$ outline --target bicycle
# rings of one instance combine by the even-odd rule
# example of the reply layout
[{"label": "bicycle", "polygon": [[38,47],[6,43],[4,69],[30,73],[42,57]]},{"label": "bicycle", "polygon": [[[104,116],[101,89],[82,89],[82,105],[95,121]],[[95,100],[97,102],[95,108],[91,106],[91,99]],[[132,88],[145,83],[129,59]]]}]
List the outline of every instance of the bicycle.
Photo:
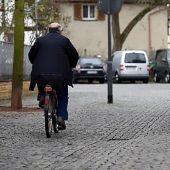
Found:
[{"label": "bicycle", "polygon": [[[39,74],[38,77],[38,83],[42,85],[40,86],[44,86],[44,107],[43,105],[45,120],[45,129],[46,137],[49,138],[51,137],[53,131],[56,133],[58,133],[58,126],[56,122],[56,118],[57,100],[57,96],[56,89],[58,89],[59,90],[62,84],[63,80],[61,75],[45,74]],[[53,88],[54,87],[56,88]]]},{"label": "bicycle", "polygon": [[44,96],[44,109],[45,123],[45,127],[46,137],[49,138],[51,137],[52,133],[52,128],[56,134],[58,131],[58,125],[56,123],[56,113],[57,97],[56,92],[52,87],[50,84],[47,84],[44,88],[45,95]]}]

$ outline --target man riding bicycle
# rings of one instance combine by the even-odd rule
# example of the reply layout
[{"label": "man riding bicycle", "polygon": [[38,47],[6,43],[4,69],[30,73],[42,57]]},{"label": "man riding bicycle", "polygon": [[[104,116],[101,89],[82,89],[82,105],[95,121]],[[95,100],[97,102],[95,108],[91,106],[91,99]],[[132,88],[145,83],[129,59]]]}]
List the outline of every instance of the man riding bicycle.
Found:
[{"label": "man riding bicycle", "polygon": [[44,101],[44,91],[43,86],[39,83],[37,83],[36,76],[38,74],[57,74],[62,75],[64,81],[62,87],[57,93],[58,103],[56,116],[57,114],[57,124],[59,125],[59,129],[62,130],[66,129],[65,120],[68,120],[68,113],[67,109],[68,101],[68,85],[72,87],[72,68],[75,68],[78,60],[79,56],[77,51],[68,38],[62,35],[61,34],[62,30],[62,26],[60,24],[56,23],[51,23],[49,26],[49,33],[45,35],[38,38],[37,39],[31,48],[28,55],[30,61],[32,65],[31,79],[30,84],[29,90],[33,91],[36,85],[36,83],[39,91],[37,98],[40,107],[43,107]]}]

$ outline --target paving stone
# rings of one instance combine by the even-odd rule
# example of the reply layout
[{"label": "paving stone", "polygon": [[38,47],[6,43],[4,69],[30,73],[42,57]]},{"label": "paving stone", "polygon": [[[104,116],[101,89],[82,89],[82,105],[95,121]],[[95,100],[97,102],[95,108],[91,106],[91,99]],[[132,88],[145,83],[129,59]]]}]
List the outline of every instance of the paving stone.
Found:
[{"label": "paving stone", "polygon": [[[21,169],[28,170],[32,169],[37,170],[41,169],[48,170],[105,170],[109,169],[114,170],[170,170],[170,147],[169,143],[170,139],[170,92],[168,84],[159,83],[141,84],[143,83],[130,84],[113,84],[113,104],[107,104],[107,84],[76,84],[73,88],[69,88],[69,103],[68,107],[69,113],[69,120],[66,122],[67,126],[66,130],[52,135],[52,137],[47,139],[45,135],[44,120],[43,112],[18,113],[0,112],[0,127],[1,131],[0,138],[0,170],[17,170]],[[37,107],[36,95],[23,98],[23,106]],[[10,105],[10,101],[0,101],[0,105]]]}]

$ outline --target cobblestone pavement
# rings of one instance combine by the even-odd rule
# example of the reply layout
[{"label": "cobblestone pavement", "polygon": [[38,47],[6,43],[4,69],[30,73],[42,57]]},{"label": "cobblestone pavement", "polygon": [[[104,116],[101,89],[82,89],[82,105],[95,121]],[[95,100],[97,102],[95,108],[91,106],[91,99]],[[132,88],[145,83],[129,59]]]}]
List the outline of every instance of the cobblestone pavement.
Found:
[{"label": "cobblestone pavement", "polygon": [[[0,170],[89,170],[105,170],[109,169],[114,170],[170,170],[170,88],[169,84],[156,84],[113,84],[113,104],[107,104],[107,84],[102,85],[98,84],[77,84],[73,89],[69,87],[69,104],[68,109],[70,114],[67,122],[67,129],[56,134],[53,134],[51,138],[46,139],[44,128],[44,121],[43,112],[31,113],[17,113],[1,112],[0,115]],[[34,97],[24,98],[24,106],[36,107],[37,103]],[[0,103],[0,105],[9,105],[8,101]]]}]

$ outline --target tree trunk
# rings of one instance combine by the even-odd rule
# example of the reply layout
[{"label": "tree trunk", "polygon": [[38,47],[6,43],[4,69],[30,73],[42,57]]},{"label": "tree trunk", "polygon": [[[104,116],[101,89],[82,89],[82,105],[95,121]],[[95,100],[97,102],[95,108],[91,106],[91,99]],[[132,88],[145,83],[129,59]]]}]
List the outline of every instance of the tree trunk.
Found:
[{"label": "tree trunk", "polygon": [[134,17],[124,30],[121,35],[121,39],[122,45],[124,43],[127,37],[136,24],[150,11],[155,8],[157,7],[155,6],[148,6],[145,8]]},{"label": "tree trunk", "polygon": [[113,52],[116,51],[121,50],[124,42],[125,42],[125,41],[129,34],[137,23],[145,16],[148,12],[157,7],[157,5],[151,6],[150,5],[145,8],[133,18],[131,22],[129,22],[129,23],[122,33],[120,33],[119,15],[120,14],[113,14],[112,17],[112,26],[113,42]]},{"label": "tree trunk", "polygon": [[112,52],[114,52],[122,49],[122,45],[120,31],[119,16],[118,12],[117,14],[113,14],[112,17],[112,27],[113,41],[113,47]]},{"label": "tree trunk", "polygon": [[15,20],[14,35],[14,49],[13,66],[12,85],[12,90],[11,103],[11,107],[14,109],[18,109],[22,108],[22,95],[23,77],[23,63],[24,45],[24,0],[15,0],[15,12],[14,16]]}]

